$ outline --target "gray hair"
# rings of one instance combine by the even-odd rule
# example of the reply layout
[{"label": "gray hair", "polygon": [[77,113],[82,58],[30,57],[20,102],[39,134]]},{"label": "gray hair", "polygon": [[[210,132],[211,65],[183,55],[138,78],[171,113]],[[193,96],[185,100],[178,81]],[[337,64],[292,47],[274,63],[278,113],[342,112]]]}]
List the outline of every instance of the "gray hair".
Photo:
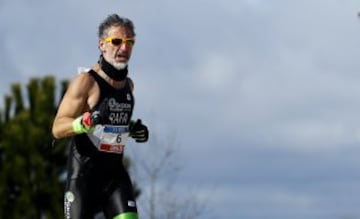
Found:
[{"label": "gray hair", "polygon": [[121,26],[127,28],[132,34],[134,36],[136,35],[134,30],[134,26],[133,22],[129,19],[124,17],[122,17],[116,14],[110,14],[112,15],[108,15],[106,19],[102,22],[100,24],[98,30],[98,35],[99,39],[104,38],[107,34],[107,32],[110,27],[117,26]]}]

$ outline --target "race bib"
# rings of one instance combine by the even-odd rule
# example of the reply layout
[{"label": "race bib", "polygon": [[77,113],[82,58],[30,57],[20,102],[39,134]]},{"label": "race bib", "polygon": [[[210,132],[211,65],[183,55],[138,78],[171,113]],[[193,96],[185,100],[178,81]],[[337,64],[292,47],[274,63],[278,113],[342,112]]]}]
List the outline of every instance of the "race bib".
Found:
[{"label": "race bib", "polygon": [[129,131],[128,126],[124,126],[104,125],[97,125],[92,133],[92,135],[98,140],[95,142],[93,141],[94,145],[99,149],[97,150],[107,152],[114,153],[119,153],[119,154],[123,153],[127,140],[129,136]]}]

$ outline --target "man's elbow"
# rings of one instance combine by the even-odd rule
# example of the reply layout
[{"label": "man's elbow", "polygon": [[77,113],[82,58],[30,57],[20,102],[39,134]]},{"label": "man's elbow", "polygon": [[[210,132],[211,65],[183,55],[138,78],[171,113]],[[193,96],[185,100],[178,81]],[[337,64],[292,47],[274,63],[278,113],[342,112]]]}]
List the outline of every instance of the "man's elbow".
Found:
[{"label": "man's elbow", "polygon": [[61,137],[55,128],[53,126],[52,130],[52,134],[55,139],[60,139]]},{"label": "man's elbow", "polygon": [[52,130],[52,134],[55,139],[59,139],[63,137],[62,132],[56,124],[53,124],[52,128],[51,132]]}]

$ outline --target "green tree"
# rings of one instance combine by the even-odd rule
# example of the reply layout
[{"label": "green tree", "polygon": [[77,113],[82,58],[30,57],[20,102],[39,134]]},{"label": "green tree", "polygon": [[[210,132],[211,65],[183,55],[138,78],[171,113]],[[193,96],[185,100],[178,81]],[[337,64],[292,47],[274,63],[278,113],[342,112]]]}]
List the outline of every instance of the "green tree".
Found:
[{"label": "green tree", "polygon": [[[31,79],[27,86],[27,99],[23,97],[23,92],[19,83],[13,84],[11,95],[5,96],[5,109],[0,111],[0,218],[10,218],[14,219],[27,218],[61,218],[63,214],[62,199],[63,195],[63,181],[61,176],[64,174],[66,162],[65,141],[58,141],[56,147],[52,147],[53,138],[50,130],[57,106],[56,102],[56,92],[55,79],[49,75],[41,79],[37,78]],[[68,83],[64,81],[62,85],[61,93],[63,93]]]}]

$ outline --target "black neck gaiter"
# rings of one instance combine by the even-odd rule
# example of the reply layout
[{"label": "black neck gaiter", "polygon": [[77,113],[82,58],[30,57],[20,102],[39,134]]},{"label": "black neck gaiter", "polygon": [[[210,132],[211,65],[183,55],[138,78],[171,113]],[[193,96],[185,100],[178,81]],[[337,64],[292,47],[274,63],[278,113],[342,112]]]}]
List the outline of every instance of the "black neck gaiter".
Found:
[{"label": "black neck gaiter", "polygon": [[116,81],[121,81],[125,79],[127,77],[128,73],[128,69],[127,65],[124,69],[119,70],[115,68],[109,63],[105,60],[103,56],[101,55],[98,62],[101,68],[105,73],[108,76],[112,79]]}]

